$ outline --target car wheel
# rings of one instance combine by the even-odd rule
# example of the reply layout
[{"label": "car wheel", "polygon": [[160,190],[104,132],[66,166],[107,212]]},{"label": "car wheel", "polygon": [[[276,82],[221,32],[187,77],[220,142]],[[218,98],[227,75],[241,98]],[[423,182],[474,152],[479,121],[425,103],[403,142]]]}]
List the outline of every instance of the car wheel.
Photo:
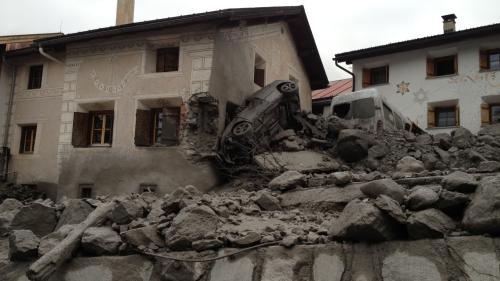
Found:
[{"label": "car wheel", "polygon": [[289,93],[293,93],[297,91],[297,84],[293,82],[287,82],[285,83],[284,83],[279,86],[279,90],[283,93],[287,94]]},{"label": "car wheel", "polygon": [[250,122],[242,121],[244,122],[240,122],[235,125],[232,130],[233,135],[238,136],[242,136],[249,132],[252,128],[252,124]]}]

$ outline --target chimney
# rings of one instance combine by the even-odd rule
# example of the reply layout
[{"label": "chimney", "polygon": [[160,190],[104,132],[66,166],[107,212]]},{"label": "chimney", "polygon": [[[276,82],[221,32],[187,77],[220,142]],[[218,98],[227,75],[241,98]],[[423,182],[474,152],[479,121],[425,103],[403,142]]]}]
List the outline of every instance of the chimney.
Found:
[{"label": "chimney", "polygon": [[454,32],[456,31],[455,26],[456,23],[455,20],[457,18],[455,14],[450,14],[448,15],[444,15],[442,16],[443,22],[443,29],[444,33]]},{"label": "chimney", "polygon": [[117,2],[116,21],[116,25],[120,25],[124,24],[133,23],[134,19],[134,6],[135,0],[118,0]]}]

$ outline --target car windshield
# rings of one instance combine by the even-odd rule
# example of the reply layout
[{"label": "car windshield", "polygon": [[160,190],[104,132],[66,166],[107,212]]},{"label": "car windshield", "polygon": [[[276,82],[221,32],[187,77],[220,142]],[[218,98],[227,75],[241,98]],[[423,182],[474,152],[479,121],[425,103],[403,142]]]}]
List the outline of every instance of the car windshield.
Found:
[{"label": "car windshield", "polygon": [[365,99],[354,100],[352,103],[353,118],[356,118],[365,119],[374,117],[375,113],[375,106],[373,98],[363,98]]}]

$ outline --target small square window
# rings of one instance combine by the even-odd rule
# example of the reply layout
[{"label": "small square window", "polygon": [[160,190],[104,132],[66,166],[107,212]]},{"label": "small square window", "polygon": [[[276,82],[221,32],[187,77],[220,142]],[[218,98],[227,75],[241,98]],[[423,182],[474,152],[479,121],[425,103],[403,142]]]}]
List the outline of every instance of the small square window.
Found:
[{"label": "small square window", "polygon": [[373,68],[369,71],[371,72],[370,78],[371,78],[370,84],[372,85],[383,84],[388,83],[388,67],[386,66],[382,67]]},{"label": "small square window", "polygon": [[456,113],[457,115],[456,107],[437,107],[434,109],[435,113],[435,121],[436,127],[449,127],[456,126],[457,124],[457,118]]},{"label": "small square window", "polygon": [[41,88],[42,82],[43,69],[43,65],[34,65],[30,67],[29,74],[28,89],[37,89]]},{"label": "small square window", "polygon": [[489,107],[490,111],[490,119],[492,124],[496,124],[500,123],[500,104],[495,104],[497,105],[492,105]]},{"label": "small square window", "polygon": [[139,193],[144,193],[148,192],[152,193],[156,193],[157,189],[157,185],[155,184],[141,184],[139,188]]},{"label": "small square window", "polygon": [[500,70],[500,51],[496,51],[494,52],[490,52],[488,55],[488,65],[490,70]]},{"label": "small square window", "polygon": [[30,154],[34,153],[35,142],[36,138],[36,134],[37,126],[35,125],[24,125],[26,126],[21,126],[21,133],[20,148],[19,152],[23,154]]},{"label": "small square window", "polygon": [[169,72],[178,71],[179,69],[179,47],[169,47],[167,48],[162,48],[157,50],[157,55],[156,72]]},{"label": "small square window", "polygon": [[444,76],[449,75],[453,75],[458,73],[457,57],[455,54],[450,56],[441,57],[433,58],[427,58],[427,76],[430,77]]},{"label": "small square window", "polygon": [[79,185],[80,193],[80,198],[93,198],[93,184],[81,184]]},{"label": "small square window", "polygon": [[91,125],[92,123],[91,132],[91,145],[111,145],[112,141],[113,123],[113,111],[104,111],[102,112],[91,112]]}]

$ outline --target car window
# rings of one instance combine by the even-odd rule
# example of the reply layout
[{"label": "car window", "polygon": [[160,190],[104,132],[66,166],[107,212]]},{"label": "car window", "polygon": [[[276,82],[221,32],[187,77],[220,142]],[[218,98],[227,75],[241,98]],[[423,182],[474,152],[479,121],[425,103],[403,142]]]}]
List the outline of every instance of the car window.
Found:
[{"label": "car window", "polygon": [[383,103],[384,114],[384,118],[385,122],[394,126],[394,116],[392,110],[388,107],[386,103]]},{"label": "car window", "polygon": [[349,114],[350,112],[351,104],[349,103],[342,103],[340,104],[334,105],[333,110],[333,114],[339,117],[340,118],[346,119],[350,119],[351,115]]},{"label": "car window", "polygon": [[374,117],[375,113],[375,108],[374,99],[372,98],[366,98],[362,99],[356,100],[352,102],[352,107],[353,117],[356,118],[365,119]]},{"label": "car window", "polygon": [[400,116],[396,113],[394,115],[396,123],[396,128],[399,129],[403,129],[403,122]]}]

